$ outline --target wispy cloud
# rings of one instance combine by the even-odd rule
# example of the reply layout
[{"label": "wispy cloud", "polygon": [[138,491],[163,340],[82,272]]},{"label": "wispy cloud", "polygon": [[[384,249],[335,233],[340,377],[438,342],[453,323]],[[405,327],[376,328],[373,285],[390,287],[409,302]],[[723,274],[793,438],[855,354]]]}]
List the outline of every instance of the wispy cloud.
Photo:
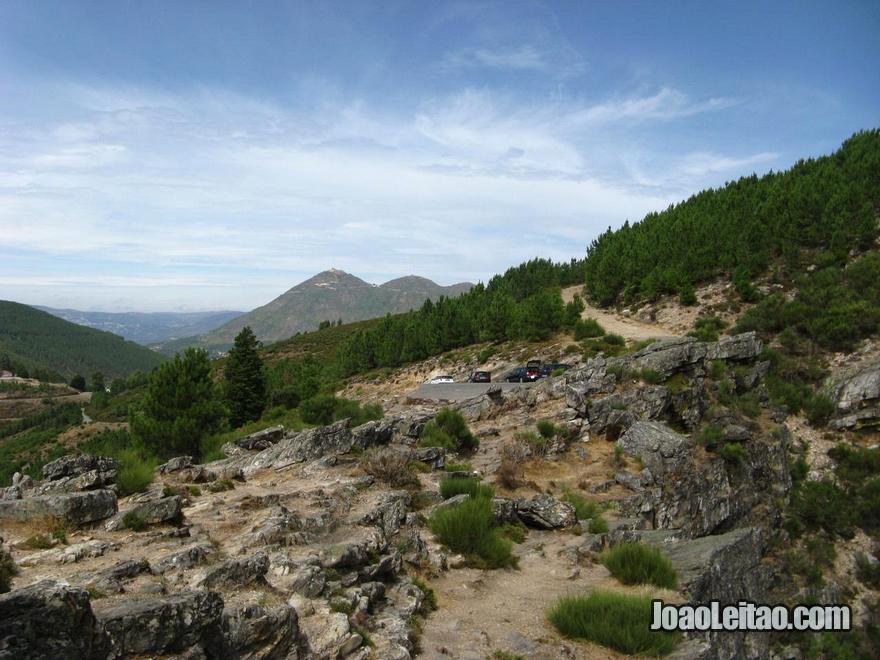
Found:
[{"label": "wispy cloud", "polygon": [[[339,105],[319,98],[320,114],[206,88],[173,96],[146,91],[78,88],[69,96],[77,122],[25,121],[0,136],[0,249],[35,258],[81,259],[82,271],[63,280],[67,295],[118,296],[120,290],[136,291],[144,306],[168,304],[171,289],[204,307],[251,307],[266,301],[268,279],[278,282],[273,295],[312,273],[334,265],[367,277],[416,272],[445,282],[484,278],[536,253],[561,259],[582,253],[590,237],[605,227],[665,205],[673,198],[653,175],[662,164],[653,163],[618,178],[595,175],[597,161],[618,157],[598,139],[609,124],[632,121],[661,121],[727,107],[721,101],[697,101],[668,88],[647,96],[587,104],[556,100],[527,104],[483,90],[467,90],[425,102],[413,113],[390,117],[361,102]],[[674,165],[693,182],[709,173],[771,158],[771,154],[742,157],[708,153]],[[23,281],[9,261],[0,264],[0,298],[21,291],[51,291],[61,274]],[[230,272],[271,273],[262,286],[230,290],[224,277],[213,286],[196,273],[220,266]],[[155,268],[180,271],[168,279]],[[87,264],[103,264],[91,273]]]},{"label": "wispy cloud", "polygon": [[551,65],[546,53],[530,45],[525,45],[512,49],[495,50],[480,48],[463,49],[447,54],[442,62],[442,66],[447,69],[464,68],[483,68],[517,70],[531,70],[535,71],[549,68]]}]

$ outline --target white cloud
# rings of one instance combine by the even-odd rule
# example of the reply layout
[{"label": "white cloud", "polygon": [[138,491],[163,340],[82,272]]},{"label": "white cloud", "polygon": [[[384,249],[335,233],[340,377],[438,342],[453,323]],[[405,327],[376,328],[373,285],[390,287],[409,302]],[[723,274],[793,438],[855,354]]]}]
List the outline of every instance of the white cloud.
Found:
[{"label": "white cloud", "polygon": [[463,49],[447,54],[442,63],[442,68],[482,68],[536,71],[546,69],[551,66],[547,53],[542,51],[531,45],[524,45],[513,49],[494,50],[483,48],[471,48]]},{"label": "white cloud", "polygon": [[[67,274],[63,286],[74,300],[115,299],[120,288],[134,292],[145,308],[167,303],[177,291],[185,304],[206,307],[254,307],[313,272],[335,265],[365,277],[417,273],[445,282],[484,278],[537,254],[563,259],[582,254],[589,240],[608,225],[634,219],[673,200],[674,185],[661,175],[667,162],[621,163],[622,177],[596,176],[597,165],[619,157],[600,140],[608,124],[667,120],[728,107],[727,99],[693,100],[676,90],[589,105],[557,100],[528,104],[477,89],[427,101],[415,113],[387,117],[362,103],[339,105],[317,99],[320,112],[307,112],[219,91],[203,89],[175,96],[143,90],[67,87],[61,96],[73,104],[77,121],[24,122],[0,135],[0,254],[9,249],[49,263],[57,256],[76,262],[76,272]],[[770,159],[772,153],[733,158],[708,152],[694,155],[671,168],[690,180]],[[51,292],[59,279],[42,280],[0,259],[0,294],[13,297],[17,285],[31,296]],[[222,267],[226,275],[215,286],[203,280],[200,269]],[[114,280],[104,276],[108,267],[114,269]]]}]

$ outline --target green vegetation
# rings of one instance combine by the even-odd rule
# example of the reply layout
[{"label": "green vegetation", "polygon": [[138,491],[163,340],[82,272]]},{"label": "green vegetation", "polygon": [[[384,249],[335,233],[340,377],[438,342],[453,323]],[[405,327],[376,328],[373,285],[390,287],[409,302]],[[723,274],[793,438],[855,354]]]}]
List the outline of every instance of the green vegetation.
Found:
[{"label": "green vegetation", "polygon": [[121,465],[117,479],[119,494],[123,496],[144,491],[153,482],[155,467],[160,463],[159,459],[152,455],[144,448],[136,445],[127,431],[123,429],[106,431],[89,439],[78,447],[78,451],[89,454],[113,457],[120,461]]},{"label": "green vegetation", "polygon": [[19,303],[0,301],[0,350],[16,375],[36,377],[43,381],[64,382],[76,374],[100,372],[112,376],[121,376],[138,369],[149,370],[162,362],[162,356],[144,347],[113,334],[74,324],[47,313]]},{"label": "green vegetation", "polygon": [[[588,297],[603,305],[644,297],[655,298],[663,294],[680,294],[696,283],[727,274],[734,274],[735,286],[745,300],[755,299],[748,288],[752,276],[765,271],[779,258],[789,270],[796,273],[812,262],[811,252],[828,254],[821,261],[841,264],[851,249],[870,250],[877,235],[876,213],[880,205],[880,188],[876,184],[880,171],[880,130],[858,132],[832,156],[800,161],[788,171],[742,178],[719,189],[704,191],[661,212],[648,214],[641,222],[605,232],[589,246],[585,267]],[[835,301],[836,306],[847,307],[849,299]],[[877,290],[877,278],[871,288]]]},{"label": "green vegetation", "polygon": [[562,302],[559,287],[583,281],[583,262],[573,261],[568,264],[555,264],[548,260],[534,259],[491,279],[487,285],[478,284],[469,292],[455,298],[442,298],[435,302],[429,300],[417,311],[396,317],[388,316],[371,328],[354,334],[339,349],[338,357],[342,375],[348,375],[368,371],[377,367],[393,367],[443,353],[452,349],[484,341],[496,342],[510,339],[543,340],[561,328],[566,321],[566,310]]},{"label": "green vegetation", "polygon": [[122,520],[124,528],[137,532],[143,531],[147,527],[147,523],[143,518],[139,516],[133,511],[130,511],[124,515]]},{"label": "green vegetation", "polygon": [[675,589],[677,585],[677,576],[675,570],[670,561],[659,549],[637,543],[626,542],[617,545],[603,553],[601,560],[615,578],[628,585],[641,584],[651,584],[662,588]]},{"label": "green vegetation", "polygon": [[717,454],[728,463],[735,465],[739,465],[743,463],[748,454],[744,446],[738,442],[731,442],[723,445],[717,450]]},{"label": "green vegetation", "polygon": [[319,425],[326,425],[342,419],[349,418],[351,426],[357,426],[371,420],[380,419],[384,413],[380,404],[369,404],[362,406],[356,401],[336,397],[332,394],[319,394],[302,402],[299,407],[300,415],[304,422]]},{"label": "green vegetation", "polygon": [[466,462],[462,462],[458,463],[445,463],[444,470],[448,472],[473,472],[473,468],[471,464]]},{"label": "green vegetation", "polygon": [[629,654],[651,656],[668,655],[675,647],[679,638],[679,634],[660,631],[651,631],[651,598],[595,589],[588,596],[570,596],[560,599],[548,613],[548,619],[560,633],[570,638],[583,639]]},{"label": "green vegetation", "polygon": [[60,433],[81,422],[82,418],[78,404],[69,403],[49,407],[25,418],[8,423],[0,428],[0,483],[10,483],[12,476],[17,470],[36,478],[40,478],[42,465],[65,454],[65,448],[56,441]]},{"label": "green vegetation", "polygon": [[413,577],[412,582],[416,587],[422,591],[424,595],[424,599],[422,608],[424,611],[423,613],[434,611],[438,608],[438,603],[435,591],[422,579],[418,577]]},{"label": "green vegetation", "polygon": [[600,337],[605,335],[605,330],[595,319],[591,318],[585,319],[578,319],[573,326],[575,340],[579,341],[590,338]]},{"label": "green vegetation", "polygon": [[481,483],[478,479],[452,477],[442,479],[440,483],[440,493],[444,499],[448,499],[454,496],[462,494],[467,494],[474,498],[481,497],[491,499],[494,495],[494,490],[491,486]]},{"label": "green vegetation", "polygon": [[608,525],[602,514],[603,510],[602,506],[593,500],[589,500],[581,495],[572,491],[566,491],[562,499],[572,505],[575,509],[576,516],[579,521],[584,520],[589,521],[589,533],[600,534],[608,532]]},{"label": "green vegetation", "polygon": [[254,421],[260,418],[266,405],[266,381],[262,361],[258,354],[259,342],[250,327],[245,326],[235,338],[224,367],[224,393],[229,414],[229,423],[236,428],[247,422]]},{"label": "green vegetation", "polygon": [[701,341],[710,342],[718,341],[720,333],[727,325],[723,320],[715,316],[699,317],[695,322],[694,329],[687,334]]},{"label": "green vegetation", "polygon": [[211,364],[206,351],[197,349],[187,349],[183,356],[177,354],[174,359],[163,364],[150,375],[147,391],[138,409],[132,413],[130,420],[131,433],[135,443],[151,454],[165,459],[182,455],[191,455],[198,460],[201,455],[201,446],[204,439],[221,428],[226,411],[220,401],[211,377]]},{"label": "green vegetation", "polygon": [[0,544],[0,594],[5,593],[11,590],[12,582],[12,578],[18,574],[18,569],[7,549]]},{"label": "green vegetation", "polygon": [[870,252],[846,264],[844,257],[831,259],[823,268],[796,278],[797,294],[792,301],[780,293],[772,294],[744,314],[737,325],[736,331],[755,330],[766,337],[787,331],[785,338],[790,347],[796,349],[801,342],[811,343],[829,350],[840,351],[852,350],[858,341],[877,331],[880,313],[880,253]]},{"label": "green vegetation", "polygon": [[558,430],[555,424],[549,420],[541,420],[537,422],[536,427],[540,436],[546,440],[552,439],[556,435]]},{"label": "green vegetation", "polygon": [[428,525],[441,543],[453,551],[466,555],[473,565],[484,568],[499,568],[516,565],[516,557],[512,553],[512,542],[503,536],[495,524],[495,516],[491,497],[470,497],[457,506],[438,509],[429,518]]},{"label": "green vegetation", "polygon": [[419,443],[423,447],[442,447],[450,451],[457,452],[461,451],[466,452],[475,450],[479,446],[479,442],[468,427],[466,421],[460,412],[448,408],[444,408],[438,412],[434,418],[426,425]]}]

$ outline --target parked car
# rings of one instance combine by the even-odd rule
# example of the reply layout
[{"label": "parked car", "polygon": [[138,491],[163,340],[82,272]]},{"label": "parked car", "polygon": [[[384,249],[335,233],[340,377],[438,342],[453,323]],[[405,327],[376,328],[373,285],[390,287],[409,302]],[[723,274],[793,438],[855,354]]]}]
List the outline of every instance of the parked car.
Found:
[{"label": "parked car", "polygon": [[542,364],[540,360],[531,360],[527,362],[525,369],[526,368],[527,380],[532,381],[538,380],[541,376],[541,366]]},{"label": "parked car", "polygon": [[491,383],[491,373],[487,371],[476,371],[472,373],[469,379],[469,382],[474,383]]},{"label": "parked car", "polygon": [[571,368],[571,365],[566,364],[562,363],[548,363],[541,365],[540,370],[541,377],[543,378],[551,376],[554,371],[560,370],[565,371]]},{"label": "parked car", "polygon": [[437,384],[454,383],[454,379],[450,376],[446,375],[442,375],[432,378],[429,382],[429,384]]},{"label": "parked car", "polygon": [[517,367],[509,372],[504,377],[505,382],[533,382],[538,379],[538,374],[537,370],[530,371],[525,367]]}]

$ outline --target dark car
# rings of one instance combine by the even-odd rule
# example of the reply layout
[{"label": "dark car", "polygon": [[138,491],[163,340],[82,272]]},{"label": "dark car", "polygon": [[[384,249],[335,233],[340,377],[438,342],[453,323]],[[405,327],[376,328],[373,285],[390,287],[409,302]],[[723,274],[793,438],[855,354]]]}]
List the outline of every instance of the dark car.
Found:
[{"label": "dark car", "polygon": [[525,369],[526,369],[527,381],[533,381],[538,380],[541,376],[541,368],[542,364],[540,360],[531,360],[527,362]]},{"label": "dark car", "polygon": [[537,369],[530,370],[526,367],[517,367],[504,376],[504,380],[508,382],[533,382],[539,378]]},{"label": "dark car", "polygon": [[487,371],[476,371],[472,373],[469,379],[469,382],[474,383],[491,383],[491,373]]},{"label": "dark car", "polygon": [[542,378],[545,378],[550,376],[556,371],[560,370],[565,371],[571,368],[571,365],[566,364],[562,363],[549,363],[541,365],[539,372]]}]

